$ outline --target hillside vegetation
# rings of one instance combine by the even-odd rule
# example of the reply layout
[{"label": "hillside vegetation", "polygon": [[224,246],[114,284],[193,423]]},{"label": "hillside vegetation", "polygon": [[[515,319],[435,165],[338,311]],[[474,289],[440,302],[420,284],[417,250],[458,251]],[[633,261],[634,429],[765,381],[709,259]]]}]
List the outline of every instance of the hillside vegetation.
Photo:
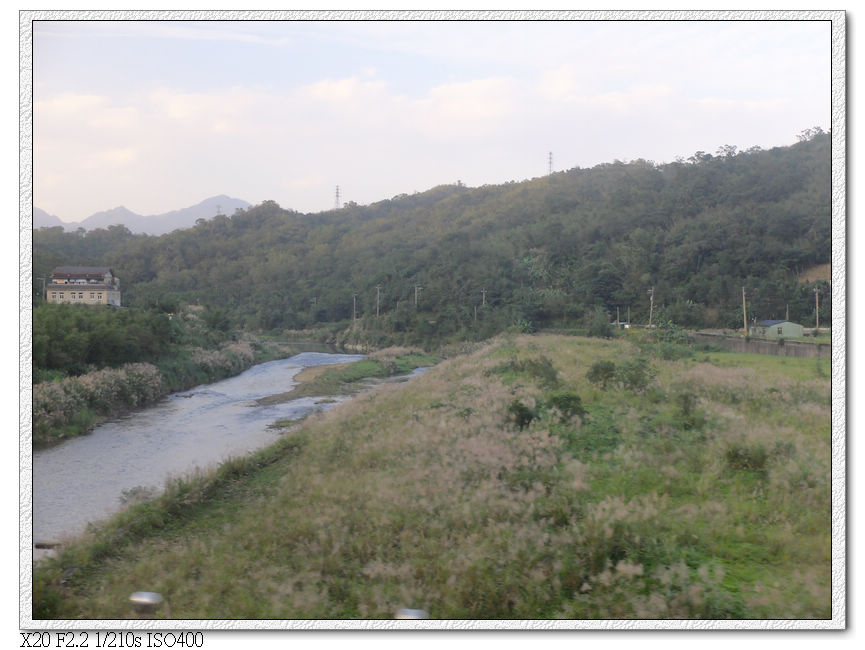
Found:
[{"label": "hillside vegetation", "polygon": [[830,614],[830,388],[826,361],[696,351],[642,339],[634,335],[614,341],[550,335],[501,337],[445,361],[405,384],[383,386],[309,419],[273,447],[247,459],[231,462],[213,474],[176,481],[162,498],[132,507],[35,570],[34,617],[114,619],[134,617],[126,600],[134,590],[153,590],[166,597],[158,617],[177,619],[391,618],[402,607],[426,609],[433,619],[536,618],[772,618],[828,618]]},{"label": "hillside vegetation", "polygon": [[821,290],[820,324],[831,324],[829,286],[825,280],[799,283],[800,272],[831,261],[830,137],[817,129],[793,146],[741,152],[726,146],[714,155],[698,152],[689,159],[662,165],[643,160],[605,164],[588,169],[574,169],[527,181],[472,188],[457,183],[364,206],[349,204],[339,210],[307,215],[284,209],[272,201],[160,237],[138,236],[119,226],[85,233],[63,233],[59,227],[34,232],[34,279],[61,263],[110,264],[122,280],[125,303],[135,306],[187,303],[223,310],[232,325],[265,331],[327,326],[338,343],[433,345],[448,341],[484,339],[510,328],[525,331],[580,328],[596,310],[644,324],[649,318],[648,290],[654,289],[656,314],[686,327],[741,327],[742,287],[748,288],[749,316],[782,319],[788,311],[793,321],[810,322],[814,316],[814,288]]}]

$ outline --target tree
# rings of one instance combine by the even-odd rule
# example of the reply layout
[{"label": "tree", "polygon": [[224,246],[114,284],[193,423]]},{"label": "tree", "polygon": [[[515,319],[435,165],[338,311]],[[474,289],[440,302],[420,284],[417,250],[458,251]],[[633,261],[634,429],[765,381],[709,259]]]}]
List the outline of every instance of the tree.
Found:
[{"label": "tree", "polygon": [[584,319],[587,336],[602,338],[611,338],[613,335],[613,329],[610,320],[609,314],[602,307],[594,307]]}]

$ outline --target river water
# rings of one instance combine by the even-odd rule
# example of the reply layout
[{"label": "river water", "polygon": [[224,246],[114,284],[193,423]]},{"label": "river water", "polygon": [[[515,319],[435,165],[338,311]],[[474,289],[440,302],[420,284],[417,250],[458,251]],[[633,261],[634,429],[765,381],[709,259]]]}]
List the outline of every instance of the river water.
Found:
[{"label": "river water", "polygon": [[160,491],[168,478],[186,475],[198,469],[210,469],[227,460],[267,446],[279,438],[279,431],[268,426],[281,419],[298,418],[314,410],[327,408],[348,398],[303,398],[277,405],[259,406],[254,403],[258,398],[288,391],[295,385],[294,376],[305,367],[356,361],[364,356],[313,352],[303,352],[292,357],[260,364],[234,377],[172,395],[153,406],[99,426],[91,433],[33,453],[33,541],[54,541],[83,532],[87,524],[105,518],[120,508],[125,492],[137,489]]}]

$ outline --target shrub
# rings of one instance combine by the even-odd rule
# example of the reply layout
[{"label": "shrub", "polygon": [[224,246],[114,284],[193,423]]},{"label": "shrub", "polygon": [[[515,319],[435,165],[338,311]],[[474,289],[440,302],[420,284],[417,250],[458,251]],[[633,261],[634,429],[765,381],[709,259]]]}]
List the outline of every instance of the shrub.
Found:
[{"label": "shrub", "polygon": [[525,375],[538,381],[542,387],[550,389],[555,388],[559,383],[558,372],[553,365],[551,360],[544,355],[536,359],[524,359],[522,360],[512,359],[495,367],[489,372],[501,375],[512,373],[519,375]]},{"label": "shrub", "polygon": [[640,358],[625,362],[615,369],[615,381],[624,389],[636,392],[642,392],[654,378],[655,374],[653,370],[646,359]]},{"label": "shrub", "polygon": [[701,429],[705,424],[706,420],[705,415],[696,408],[697,402],[697,396],[691,392],[683,392],[675,395],[674,399],[677,407],[676,422],[679,428],[686,430]]},{"label": "shrub", "polygon": [[576,394],[568,392],[559,392],[554,394],[548,399],[549,406],[553,407],[559,412],[561,421],[566,421],[575,416],[584,416],[586,411],[582,404],[581,398]]},{"label": "shrub", "polygon": [[607,385],[612,382],[616,372],[616,367],[613,362],[604,360],[605,361],[599,361],[592,365],[586,376],[591,383],[599,385],[602,389],[606,389]]},{"label": "shrub", "polygon": [[683,328],[670,321],[660,322],[657,331],[657,339],[659,342],[683,345],[690,343],[690,337],[687,331]]},{"label": "shrub", "polygon": [[669,361],[673,361],[693,357],[695,352],[689,347],[673,343],[661,343],[657,345],[656,353],[659,358]]},{"label": "shrub", "polygon": [[614,336],[614,331],[610,321],[610,316],[602,307],[595,307],[592,311],[588,313],[584,320],[584,325],[586,330],[586,334],[591,337],[602,338],[610,338]]},{"label": "shrub", "polygon": [[751,471],[758,472],[765,472],[769,457],[767,450],[762,444],[749,445],[741,444],[732,444],[726,451],[725,456],[727,465],[730,469]]},{"label": "shrub", "polygon": [[513,400],[508,407],[508,418],[522,430],[530,424],[537,415],[537,411],[527,406],[518,400]]}]

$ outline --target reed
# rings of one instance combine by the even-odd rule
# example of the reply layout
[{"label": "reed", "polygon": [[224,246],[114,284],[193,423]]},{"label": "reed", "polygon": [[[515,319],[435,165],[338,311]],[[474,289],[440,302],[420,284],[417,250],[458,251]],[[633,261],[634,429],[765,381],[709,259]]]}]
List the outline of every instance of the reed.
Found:
[{"label": "reed", "polygon": [[[442,362],[408,384],[384,385],[307,419],[290,435],[303,442],[269,462],[226,471],[211,488],[193,487],[135,507],[108,524],[110,533],[92,533],[37,569],[34,611],[44,618],[131,618],[126,598],[133,590],[159,591],[167,601],[159,616],[178,619],[391,618],[398,608],[418,608],[445,619],[820,618],[830,617],[830,414],[828,380],[814,377],[812,360],[761,363],[761,356],[737,367],[734,355],[648,360],[628,342],[546,335],[500,338]],[[645,364],[650,383],[633,390],[590,382],[586,373],[604,359],[621,366]],[[511,408],[517,402],[533,413],[528,423],[515,421]],[[61,581],[65,568],[85,567],[74,581]]]}]

